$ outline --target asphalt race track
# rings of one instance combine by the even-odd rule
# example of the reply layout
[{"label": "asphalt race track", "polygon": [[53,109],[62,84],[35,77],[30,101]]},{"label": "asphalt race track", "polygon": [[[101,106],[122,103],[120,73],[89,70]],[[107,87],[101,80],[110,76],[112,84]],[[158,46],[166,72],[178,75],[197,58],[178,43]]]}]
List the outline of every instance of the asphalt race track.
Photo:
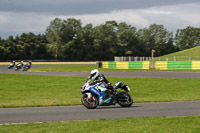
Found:
[{"label": "asphalt race track", "polygon": [[106,119],[134,117],[149,117],[156,116],[154,117],[161,116],[185,116],[200,115],[200,101],[187,101],[185,102],[169,102],[147,103],[134,103],[132,107],[127,108],[123,108],[119,106],[101,106],[96,108],[98,109],[87,109],[83,106],[65,106],[43,107],[36,107],[16,108],[0,108],[0,124],[15,123],[23,123],[38,122],[61,121],[84,120]]},{"label": "asphalt race track", "polygon": [[[84,120],[107,119],[116,118],[139,117],[167,116],[183,116],[200,115],[200,101],[187,101],[183,102],[169,102],[147,103],[134,103],[132,107],[127,108],[123,108],[117,105],[115,106],[101,106],[96,109],[87,109],[83,106],[64,106],[42,107],[36,107],[14,108],[0,108],[0,124],[19,123],[39,122],[58,121]],[[200,72],[104,72],[105,76],[110,77],[135,77],[140,78],[144,77],[163,78],[200,78]],[[88,77],[89,72],[32,72],[14,71],[14,69],[7,70],[7,66],[0,66],[0,73],[19,74],[43,75],[69,76],[79,76]],[[40,66],[35,66],[38,67]]]}]

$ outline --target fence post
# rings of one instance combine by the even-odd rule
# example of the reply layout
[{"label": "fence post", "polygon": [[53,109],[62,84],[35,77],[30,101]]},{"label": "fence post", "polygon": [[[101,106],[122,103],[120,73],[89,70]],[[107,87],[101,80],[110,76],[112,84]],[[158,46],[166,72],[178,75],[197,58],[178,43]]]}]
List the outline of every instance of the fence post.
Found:
[{"label": "fence post", "polygon": [[155,69],[155,62],[154,58],[150,60],[150,69]]},{"label": "fence post", "polygon": [[97,61],[96,64],[97,64],[97,68],[102,68],[102,62],[101,61]]}]

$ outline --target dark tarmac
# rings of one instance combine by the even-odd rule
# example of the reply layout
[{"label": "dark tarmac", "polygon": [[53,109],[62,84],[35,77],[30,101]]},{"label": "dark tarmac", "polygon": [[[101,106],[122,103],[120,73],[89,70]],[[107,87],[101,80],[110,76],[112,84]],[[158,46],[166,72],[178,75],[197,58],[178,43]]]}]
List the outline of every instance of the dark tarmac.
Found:
[{"label": "dark tarmac", "polygon": [[15,108],[0,108],[0,124],[15,124],[35,122],[40,122],[61,121],[84,120],[110,119],[120,118],[135,117],[149,117],[172,116],[187,116],[200,115],[200,101],[186,101],[184,102],[169,102],[147,103],[134,103],[133,106],[127,108],[123,108],[117,105],[115,106],[102,106],[98,107],[95,109],[87,109],[83,106],[65,106],[43,107],[35,107]]}]

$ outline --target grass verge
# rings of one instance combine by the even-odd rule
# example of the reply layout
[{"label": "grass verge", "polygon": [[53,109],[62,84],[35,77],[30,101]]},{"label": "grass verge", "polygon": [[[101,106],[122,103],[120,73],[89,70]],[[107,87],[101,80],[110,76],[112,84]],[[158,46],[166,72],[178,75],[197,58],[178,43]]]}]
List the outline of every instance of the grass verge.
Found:
[{"label": "grass verge", "polygon": [[[81,104],[81,97],[80,88],[85,81],[87,77],[70,77],[52,76],[30,75],[1,74],[0,75],[0,107],[38,106],[44,106],[67,105],[76,105]],[[112,83],[119,82],[117,81],[122,81],[126,84],[132,89],[130,93],[133,96],[134,102],[150,102],[173,101],[179,101],[200,100],[200,93],[199,89],[200,83],[200,79],[172,79],[160,78],[162,79],[156,78],[124,78],[108,77],[108,80]]]},{"label": "grass verge", "polygon": [[159,117],[139,118],[135,118],[115,119],[111,119],[107,120],[103,119],[99,120],[83,121],[58,122],[38,123],[33,123],[17,125],[0,125],[0,132],[5,133],[59,133],[75,133],[79,132],[86,133],[94,133],[92,132],[99,133],[105,132],[108,133],[125,133],[123,132],[130,133],[164,133],[199,133],[200,129],[200,116],[188,116],[186,117]]}]

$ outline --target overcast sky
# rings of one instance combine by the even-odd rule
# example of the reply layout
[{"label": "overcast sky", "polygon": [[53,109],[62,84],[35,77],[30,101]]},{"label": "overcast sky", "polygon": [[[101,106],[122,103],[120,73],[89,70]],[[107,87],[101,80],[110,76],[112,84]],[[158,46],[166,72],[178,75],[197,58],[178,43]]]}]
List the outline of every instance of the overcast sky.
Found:
[{"label": "overcast sky", "polygon": [[95,26],[101,24],[109,20],[114,20],[118,22],[125,22],[129,24],[138,28],[147,28],[151,24],[163,24],[166,29],[171,32],[176,32],[177,29],[186,28],[187,26],[200,27],[200,0],[0,0],[0,36],[5,38],[11,35],[15,36],[25,32],[32,32],[36,34],[40,33],[44,33],[47,27],[53,19],[57,17],[63,19],[73,18],[82,20],[83,26],[86,24],[91,23]]}]

